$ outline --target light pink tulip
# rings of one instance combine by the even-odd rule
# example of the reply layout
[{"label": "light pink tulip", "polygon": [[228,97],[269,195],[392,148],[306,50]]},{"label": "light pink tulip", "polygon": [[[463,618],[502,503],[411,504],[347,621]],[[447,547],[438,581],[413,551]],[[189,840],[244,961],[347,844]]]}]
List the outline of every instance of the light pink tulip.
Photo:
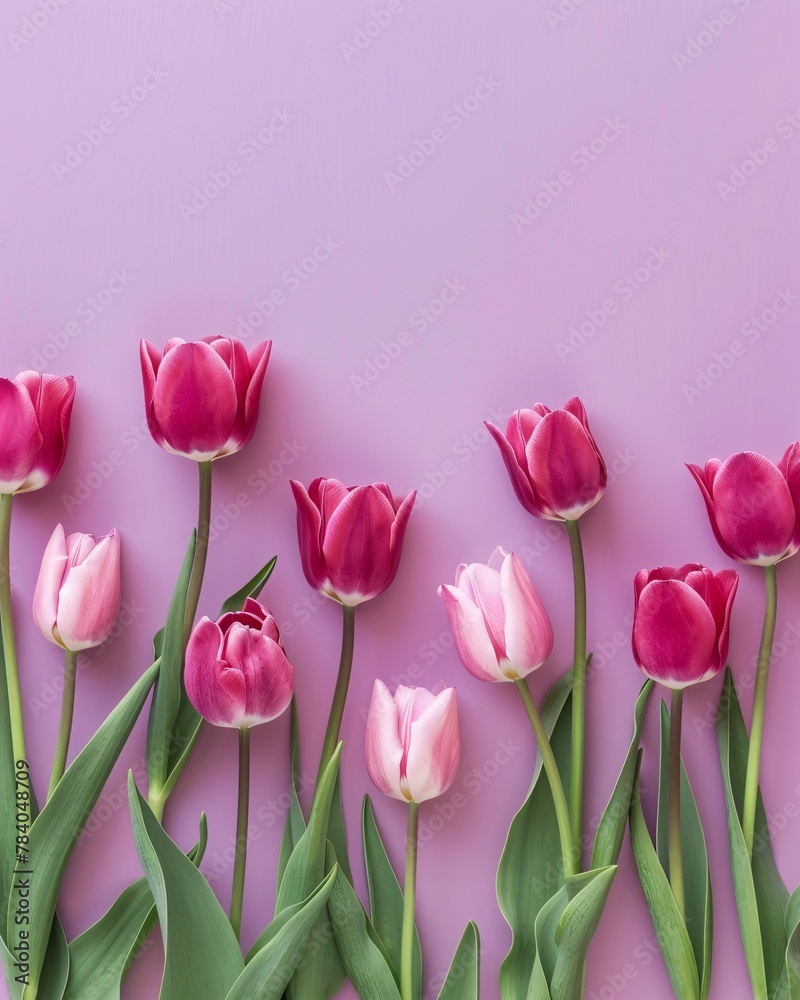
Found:
[{"label": "light pink tulip", "polygon": [[257,422],[262,385],[271,349],[271,340],[256,345],[249,354],[241,340],[221,337],[209,337],[190,344],[177,337],[168,341],[162,352],[145,340],[141,340],[140,353],[148,425],[155,442],[166,450],[199,462],[212,460],[238,452],[253,436]]},{"label": "light pink tulip", "polygon": [[34,594],[33,609],[34,620],[46,638],[65,649],[76,651],[98,645],[108,638],[119,616],[121,596],[119,536],[114,528],[109,535],[96,537],[90,534],[76,533],[66,536],[60,523],[54,531],[45,550]]},{"label": "light pink tulip", "polygon": [[376,680],[367,721],[366,758],[368,773],[378,789],[384,793],[399,800],[419,803],[438,796],[445,792],[453,782],[460,762],[460,741],[455,688],[447,688],[435,694],[424,688],[399,686],[393,696],[380,680]]},{"label": "light pink tulip", "polygon": [[213,725],[232,728],[250,727],[270,721],[283,713],[290,703],[294,684],[294,670],[283,649],[277,624],[270,612],[256,600],[248,597],[242,610],[223,614],[216,623],[204,617],[192,631],[186,651],[185,684],[188,697],[200,715]]},{"label": "light pink tulip", "polygon": [[457,569],[455,586],[442,585],[437,592],[444,599],[457,651],[465,667],[477,678],[486,681],[512,681],[525,676],[542,665],[552,652],[553,632],[548,616],[528,576],[516,555],[497,548],[488,565],[479,564],[461,565]]},{"label": "light pink tulip", "polygon": [[24,371],[12,380],[0,377],[0,494],[12,494],[33,491],[47,485],[59,471],[64,461],[68,439],[70,419],[75,393],[75,382],[73,378],[42,374],[35,371]]},{"label": "light pink tulip", "polygon": [[354,606],[377,596],[388,588],[397,573],[405,530],[416,496],[414,491],[399,503],[394,499],[388,486],[382,483],[348,488],[335,479],[318,478],[306,489],[297,481],[291,483],[298,510],[298,534],[302,563],[306,579],[313,588],[345,605]]}]

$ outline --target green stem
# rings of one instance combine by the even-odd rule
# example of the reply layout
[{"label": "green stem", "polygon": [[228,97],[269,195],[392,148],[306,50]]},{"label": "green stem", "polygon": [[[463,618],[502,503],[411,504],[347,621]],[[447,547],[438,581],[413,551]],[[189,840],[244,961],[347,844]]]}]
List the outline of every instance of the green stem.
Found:
[{"label": "green stem", "polygon": [[570,814],[572,822],[573,841],[580,868],[583,821],[583,791],[585,744],[586,635],[586,586],[584,560],[578,519],[566,522],[572,556],[574,587],[574,636],[570,789]]},{"label": "green stem", "polygon": [[413,801],[408,803],[408,821],[406,845],[406,856],[403,919],[401,943],[401,1000],[413,1000],[414,993],[413,970],[415,923],[415,906],[419,815],[419,804]]},{"label": "green stem", "polygon": [[64,685],[62,695],[62,707],[55,754],[47,798],[50,798],[65,772],[70,741],[73,718],[78,653],[70,650],[65,650]]},{"label": "green stem", "polygon": [[249,815],[250,759],[250,729],[243,726],[239,731],[239,775],[236,843],[230,916],[230,921],[237,938],[240,938],[241,928],[246,865]]},{"label": "green stem", "polygon": [[766,599],[764,620],[759,652],[754,698],[752,722],[748,755],[742,815],[742,827],[748,853],[752,855],[758,790],[758,785],[768,678],[775,628],[777,608],[777,590],[776,565],[765,566]]},{"label": "green stem", "polygon": [[685,915],[685,905],[681,837],[681,744],[683,689],[678,690],[672,689],[668,756],[669,774],[668,825],[668,848],[670,884],[681,916]]},{"label": "green stem", "polygon": [[317,785],[334,753],[338,743],[353,663],[355,608],[350,606],[342,605],[343,617],[343,634],[340,661],[335,689],[322,749],[317,777]]},{"label": "green stem", "polygon": [[22,702],[17,660],[11,594],[10,563],[10,529],[13,499],[13,494],[1,494],[0,499],[0,624],[2,628],[3,651],[11,727],[12,746],[15,761],[27,761],[23,724]]},{"label": "green stem", "polygon": [[525,679],[517,678],[514,682],[523,700],[536,740],[544,768],[548,778],[557,818],[561,843],[564,872],[565,876],[577,875],[580,854],[573,843],[568,805],[557,763],[550,744],[545,727]]},{"label": "green stem", "polygon": [[197,532],[195,553],[187,591],[184,622],[184,648],[188,640],[198,607],[205,569],[207,557],[211,510],[212,478],[212,461],[198,462],[199,478],[199,494]]}]

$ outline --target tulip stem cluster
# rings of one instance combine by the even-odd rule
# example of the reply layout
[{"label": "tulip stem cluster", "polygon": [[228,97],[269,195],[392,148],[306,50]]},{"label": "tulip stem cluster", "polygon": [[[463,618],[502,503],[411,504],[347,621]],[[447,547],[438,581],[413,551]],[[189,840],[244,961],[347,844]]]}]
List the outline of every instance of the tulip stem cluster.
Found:
[{"label": "tulip stem cluster", "polygon": [[203,581],[207,557],[211,514],[212,474],[212,461],[198,462],[199,478],[199,495],[196,546],[187,592],[184,623],[184,647],[188,640],[197,610]]},{"label": "tulip stem cluster", "polygon": [[526,680],[518,677],[514,682],[522,697],[536,740],[544,769],[547,775],[555,808],[561,843],[564,873],[567,878],[578,873],[578,864],[579,852],[574,845],[568,805],[556,759],[549,741],[546,730]]},{"label": "tulip stem cluster", "polygon": [[65,650],[64,684],[62,695],[62,703],[60,721],[53,765],[47,798],[50,798],[65,772],[70,741],[73,718],[78,653],[70,650]]},{"label": "tulip stem cluster", "polygon": [[761,750],[763,734],[768,675],[772,653],[777,611],[777,590],[776,565],[765,565],[766,600],[764,620],[758,658],[752,721],[743,804],[742,823],[743,832],[748,853],[752,854],[755,823]]},{"label": "tulip stem cluster", "polygon": [[249,817],[250,757],[250,729],[242,726],[239,730],[239,776],[236,842],[230,914],[230,922],[238,940],[241,930],[246,863]]},{"label": "tulip stem cluster", "polygon": [[570,814],[572,823],[574,850],[580,855],[582,838],[583,787],[585,744],[586,658],[586,585],[584,560],[578,520],[567,520],[566,524],[571,548],[574,584],[574,639],[570,792]]},{"label": "tulip stem cluster", "polygon": [[322,750],[318,772],[318,782],[331,760],[338,744],[340,732],[351,675],[354,649],[355,627],[355,607],[342,604],[343,618],[343,629],[341,653],[337,679]]},{"label": "tulip stem cluster", "polygon": [[685,913],[685,904],[681,836],[681,745],[683,698],[683,689],[673,689],[671,693],[671,702],[668,759],[669,774],[668,809],[668,848],[670,884],[679,910],[683,917]]},{"label": "tulip stem cluster", "polygon": [[0,499],[0,625],[2,629],[3,652],[14,758],[18,761],[27,759],[26,754],[22,710],[22,702],[17,660],[11,594],[10,563],[10,532],[13,498],[13,494],[1,494]]},{"label": "tulip stem cluster", "polygon": [[401,1000],[413,1000],[414,993],[413,984],[413,968],[415,917],[416,878],[417,866],[419,815],[420,804],[411,800],[408,804],[408,819],[406,845],[406,854],[403,921],[401,943]]}]

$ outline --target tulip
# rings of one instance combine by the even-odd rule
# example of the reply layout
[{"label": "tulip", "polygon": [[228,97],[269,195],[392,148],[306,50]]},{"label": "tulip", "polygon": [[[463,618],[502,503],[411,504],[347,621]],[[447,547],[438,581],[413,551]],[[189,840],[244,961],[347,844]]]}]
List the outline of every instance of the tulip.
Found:
[{"label": "tulip", "polygon": [[795,442],[787,450],[777,466],[763,456],[753,452],[743,452],[733,455],[724,462],[714,459],[707,462],[704,469],[696,465],[687,466],[700,487],[717,542],[728,556],[740,562],[763,566],[772,565],[796,553],[800,548],[800,443]]},{"label": "tulip", "polygon": [[34,594],[33,617],[46,639],[67,650],[75,652],[100,644],[108,638],[118,618],[121,600],[119,536],[114,528],[109,535],[96,537],[90,534],[76,533],[66,536],[61,523],[54,531],[45,550]]},{"label": "tulip", "polygon": [[13,494],[33,491],[47,485],[59,471],[64,461],[68,438],[70,419],[75,393],[75,382],[73,378],[41,374],[35,371],[24,371],[12,380],[0,377],[0,494]]},{"label": "tulip", "polygon": [[539,402],[533,408],[518,410],[510,418],[505,435],[494,425],[487,421],[486,426],[498,444],[517,497],[526,510],[540,518],[561,521],[575,521],[601,498],[607,483],[606,466],[590,431],[584,406],[577,396],[566,401],[563,409],[552,411]]},{"label": "tulip", "polygon": [[738,574],[730,569],[716,573],[698,564],[688,564],[679,568],[663,567],[651,571],[641,570],[635,577],[635,605],[632,644],[634,660],[648,677],[674,690],[710,679],[725,665],[728,649],[731,611],[738,584]]},{"label": "tulip", "polygon": [[145,340],[141,340],[140,353],[148,425],[155,442],[167,451],[200,462],[208,462],[237,452],[249,442],[254,433],[258,416],[261,390],[271,348],[271,340],[258,344],[249,354],[241,340],[221,337],[208,337],[191,344],[179,338],[172,338],[161,351]]},{"label": "tulip", "polygon": [[304,572],[307,580],[313,588],[346,606],[353,607],[382,593],[392,583],[398,568],[406,526],[416,495],[414,491],[398,503],[384,483],[348,488],[335,479],[317,478],[307,490],[299,482],[291,481],[298,512],[298,535]]},{"label": "tulip", "polygon": [[204,617],[192,631],[186,651],[185,686],[190,701],[205,720],[216,726],[238,729],[239,747],[239,769],[237,823],[230,921],[238,939],[241,931],[249,819],[250,757],[250,727],[276,719],[291,703],[294,683],[294,670],[283,649],[277,624],[270,612],[253,598],[247,598],[241,611],[224,613],[215,623]]},{"label": "tulip", "polygon": [[[443,585],[437,591],[445,602],[457,652],[467,670],[481,681],[513,681],[526,676],[544,663],[551,653],[553,645],[553,632],[548,616],[529,578],[517,556],[498,548],[487,564],[460,565],[457,570],[455,586]],[[499,562],[501,568],[497,569],[492,565]]]}]

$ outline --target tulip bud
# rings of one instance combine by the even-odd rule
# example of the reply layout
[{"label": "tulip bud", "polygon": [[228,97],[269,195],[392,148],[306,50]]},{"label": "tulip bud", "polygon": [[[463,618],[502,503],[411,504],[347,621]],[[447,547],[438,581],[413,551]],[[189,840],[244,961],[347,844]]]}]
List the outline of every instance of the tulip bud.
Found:
[{"label": "tulip bud", "polygon": [[282,647],[277,623],[269,611],[254,599],[248,597],[242,610],[224,614],[215,623],[204,617],[192,631],[186,651],[185,684],[188,697],[200,715],[213,725],[241,729],[268,722],[281,715],[290,704],[294,683],[294,670]]},{"label": "tulip bud", "polygon": [[[498,547],[487,564],[460,565],[457,570],[455,586],[443,585],[437,591],[445,602],[457,652],[467,670],[482,681],[512,681],[525,676],[542,665],[551,653],[553,645],[553,632],[548,616],[529,578],[517,556]],[[492,564],[499,563],[499,570]]]},{"label": "tulip bud", "polygon": [[41,374],[35,371],[24,371],[13,380],[0,378],[0,494],[14,494],[36,490],[48,484],[60,470],[64,460],[68,439],[70,419],[75,393],[75,382],[73,378]]},{"label": "tulip bud", "polygon": [[732,570],[723,570],[715,574],[699,564],[688,564],[679,568],[663,567],[651,571],[641,570],[635,577],[635,603],[632,648],[635,661],[647,676],[670,688],[678,689],[710,679],[724,666],[728,654],[730,615],[738,583],[738,574]]},{"label": "tulip bud", "polygon": [[121,600],[120,559],[119,537],[115,528],[109,535],[97,537],[77,532],[67,537],[60,523],[54,531],[45,550],[34,594],[33,607],[34,620],[47,639],[63,648],[74,652],[101,644],[108,638],[118,618]]},{"label": "tulip bud", "polygon": [[584,406],[577,396],[566,401],[563,409],[552,411],[539,402],[533,408],[516,411],[509,421],[505,435],[494,425],[487,421],[486,426],[499,446],[517,497],[526,510],[538,517],[556,521],[576,520],[596,503],[604,493],[607,482],[606,466],[590,431]]},{"label": "tulip bud", "polygon": [[424,688],[399,686],[393,696],[380,680],[376,680],[367,721],[366,744],[366,759],[368,774],[378,789],[389,796],[403,801],[419,803],[443,794],[453,782],[460,762],[460,741],[455,688],[446,688],[436,694]]},{"label": "tulip bud", "polygon": [[141,340],[140,353],[148,425],[155,442],[167,451],[200,462],[209,461],[238,452],[253,436],[258,418],[261,390],[271,348],[271,340],[259,344],[248,354],[242,341],[221,337],[208,337],[191,344],[177,337],[168,341],[162,352],[147,341]]},{"label": "tulip bud", "polygon": [[704,469],[696,465],[686,465],[700,487],[705,502],[712,528],[719,545],[728,556],[743,563],[765,566],[774,564],[796,553],[800,548],[800,443],[795,442],[786,451],[778,466],[756,452],[741,452],[730,457],[724,463],[717,459],[708,460]]},{"label": "tulip bud", "polygon": [[398,568],[406,526],[417,494],[413,492],[400,502],[395,501],[388,486],[382,483],[348,488],[335,479],[317,478],[307,490],[298,482],[291,482],[298,510],[298,535],[304,574],[312,587],[344,605],[354,606],[378,596],[392,583]]}]

